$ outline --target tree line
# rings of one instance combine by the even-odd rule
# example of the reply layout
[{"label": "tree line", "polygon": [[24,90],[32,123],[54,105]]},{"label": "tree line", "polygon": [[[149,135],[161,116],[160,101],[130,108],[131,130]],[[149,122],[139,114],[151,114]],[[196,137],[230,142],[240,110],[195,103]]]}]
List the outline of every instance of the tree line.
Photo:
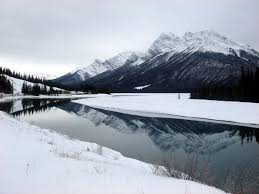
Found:
[{"label": "tree line", "polygon": [[102,93],[106,94],[110,94],[112,90],[109,88],[103,88],[90,85],[89,85],[85,83],[84,83],[80,85],[78,90],[83,92],[87,92],[91,91],[91,93],[95,94]]},{"label": "tree line", "polygon": [[212,85],[208,85],[197,89],[192,92],[191,93],[191,98],[194,99],[199,99],[220,100],[238,101],[251,102],[259,102],[259,67],[254,70],[247,69],[247,71],[243,67],[241,70],[241,74],[236,85],[232,86],[225,87],[225,86]]},{"label": "tree line", "polygon": [[46,95],[61,94],[65,94],[70,92],[68,92],[63,90],[59,90],[55,89],[54,88],[50,86],[51,87],[48,87],[45,85],[34,83],[33,85],[29,84],[26,82],[24,82],[22,86],[22,91],[20,91],[24,94],[29,95],[36,95],[34,96],[42,95]]},{"label": "tree line", "polygon": [[39,77],[28,74],[22,74],[18,72],[14,71],[12,71],[8,68],[4,68],[0,67],[0,74],[8,75],[8,76],[27,81],[35,83],[43,83],[41,84],[47,83],[47,80],[43,78],[39,78]]}]

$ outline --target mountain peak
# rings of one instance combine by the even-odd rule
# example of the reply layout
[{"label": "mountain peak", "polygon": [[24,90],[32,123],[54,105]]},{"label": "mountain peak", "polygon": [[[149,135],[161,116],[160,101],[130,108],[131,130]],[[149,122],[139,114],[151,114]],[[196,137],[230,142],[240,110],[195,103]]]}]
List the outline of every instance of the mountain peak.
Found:
[{"label": "mountain peak", "polygon": [[173,50],[177,50],[183,46],[182,43],[181,38],[177,36],[170,32],[163,32],[165,33],[161,33],[157,39],[156,39],[150,47],[147,52],[147,56],[150,57],[154,56],[160,53],[168,52]]},{"label": "mountain peak", "polygon": [[159,39],[163,38],[162,39],[164,38],[171,39],[177,38],[177,36],[171,32],[164,32],[160,34],[158,38]]},{"label": "mountain peak", "polygon": [[94,63],[99,64],[103,63],[101,62],[103,61],[99,59],[95,59],[94,62]]},{"label": "mountain peak", "polygon": [[253,53],[254,54],[250,46],[234,41],[227,37],[213,30],[203,30],[205,31],[201,31],[194,34],[189,41],[189,43],[193,44],[194,43],[198,46],[200,47],[200,51],[202,51],[207,52],[205,51],[216,52],[226,54],[233,54],[233,50],[238,56],[240,55],[240,51],[243,50],[251,54]]},{"label": "mountain peak", "polygon": [[186,32],[183,37],[192,37],[193,35],[193,33],[191,32]]}]

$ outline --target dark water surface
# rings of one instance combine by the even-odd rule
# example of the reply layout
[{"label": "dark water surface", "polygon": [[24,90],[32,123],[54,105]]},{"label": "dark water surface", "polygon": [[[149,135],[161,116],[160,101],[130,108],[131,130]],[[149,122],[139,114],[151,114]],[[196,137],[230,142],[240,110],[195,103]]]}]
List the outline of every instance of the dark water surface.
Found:
[{"label": "dark water surface", "polygon": [[259,168],[259,129],[246,127],[205,122],[178,119],[156,118],[131,115],[91,108],[87,106],[72,102],[56,100],[22,100],[19,102],[10,102],[6,104],[0,104],[0,109],[10,112],[16,117],[43,128],[49,128],[73,138],[89,142],[93,142],[118,151],[125,156],[133,158],[150,163],[163,165],[168,157],[173,158],[173,163],[177,166],[183,166],[195,153],[199,153],[199,161],[209,163],[210,173],[214,180],[214,185],[218,186],[222,185],[223,178],[229,170],[233,171],[237,171],[246,164],[249,175],[248,179],[254,178]]}]

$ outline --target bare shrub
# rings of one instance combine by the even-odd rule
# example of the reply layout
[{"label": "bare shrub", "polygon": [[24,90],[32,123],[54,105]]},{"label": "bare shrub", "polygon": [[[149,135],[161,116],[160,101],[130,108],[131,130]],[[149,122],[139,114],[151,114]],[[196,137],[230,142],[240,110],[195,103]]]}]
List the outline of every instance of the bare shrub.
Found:
[{"label": "bare shrub", "polygon": [[101,174],[102,172],[100,168],[101,167],[95,166],[94,167],[94,168],[97,174]]},{"label": "bare shrub", "polygon": [[245,162],[247,163],[239,164],[237,168],[233,170],[229,169],[226,170],[226,173],[223,179],[221,188],[227,192],[229,192],[237,194],[254,194],[258,193],[259,187],[259,170],[251,167],[252,162]]},{"label": "bare shrub", "polygon": [[119,160],[119,158],[116,154],[113,158],[115,160]]},{"label": "bare shrub", "polygon": [[[215,185],[216,183],[214,177],[211,173],[209,169],[210,169],[210,158],[205,159],[201,157],[200,153],[196,151],[189,155],[182,166],[178,166],[175,159],[172,154],[165,158],[163,162],[162,166],[156,165],[152,165],[151,169],[154,174],[162,176],[172,177],[180,179],[190,180],[202,183],[209,185],[213,185],[218,187],[227,192],[235,194],[254,194],[258,193],[259,187],[259,170],[253,168],[252,162],[247,162],[239,165],[236,169],[227,169],[225,175],[222,179],[221,183],[219,185]],[[254,162],[258,161],[253,161]]]},{"label": "bare shrub", "polygon": [[174,177],[175,178],[188,180],[192,180],[191,177],[190,177],[182,172],[175,170],[175,169],[170,167],[170,171],[169,168],[169,167],[162,166],[156,165],[152,165],[151,167],[152,173],[160,176]]},{"label": "bare shrub", "polygon": [[166,176],[168,175],[164,175],[165,170],[163,166],[155,165],[157,164],[151,164],[151,166],[150,167],[153,174],[161,176]]},{"label": "bare shrub", "polygon": [[71,153],[67,152],[63,152],[59,153],[59,155],[60,157],[69,158],[80,160],[80,156],[82,152],[75,152]]},{"label": "bare shrub", "polygon": [[166,176],[171,177],[188,180],[192,180],[208,184],[211,184],[213,179],[209,171],[209,166],[210,160],[201,160],[199,152],[195,152],[189,156],[188,157],[185,161],[185,164],[182,166],[177,165],[176,160],[173,156],[173,154],[168,155],[168,157],[164,158],[162,166],[153,165],[152,170],[154,174]]},{"label": "bare shrub", "polygon": [[210,171],[210,157],[205,158],[201,158],[201,154],[197,151],[195,151],[189,156],[188,156],[184,166],[182,170],[185,174],[187,174],[195,180],[199,182],[205,183],[208,184],[212,184],[214,179]]},{"label": "bare shrub", "polygon": [[51,145],[54,145],[54,143],[55,142],[51,141],[46,142]]},{"label": "bare shrub", "polygon": [[62,151],[64,152],[59,152],[57,151],[59,150],[55,149],[52,151],[61,157],[65,158],[69,158],[73,159],[80,160],[80,155],[86,150],[83,150],[75,152],[68,152]]},{"label": "bare shrub", "polygon": [[102,156],[103,154],[103,146],[99,145],[97,145],[95,152],[96,153]]}]

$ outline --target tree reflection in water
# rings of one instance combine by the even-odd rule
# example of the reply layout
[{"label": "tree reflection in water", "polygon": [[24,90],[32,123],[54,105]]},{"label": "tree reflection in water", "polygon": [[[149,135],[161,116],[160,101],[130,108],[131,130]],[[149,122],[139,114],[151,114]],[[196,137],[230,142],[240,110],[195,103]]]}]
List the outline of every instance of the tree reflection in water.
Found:
[{"label": "tree reflection in water", "polygon": [[3,111],[8,113],[12,111],[13,107],[13,101],[8,101],[4,102],[0,102],[0,111]]},{"label": "tree reflection in water", "polygon": [[11,113],[14,117],[18,117],[21,115],[31,115],[40,112],[44,112],[50,109],[51,107],[56,106],[61,104],[70,102],[70,100],[66,99],[67,100],[61,99],[22,99],[21,101],[23,109],[23,110],[16,111]]}]

